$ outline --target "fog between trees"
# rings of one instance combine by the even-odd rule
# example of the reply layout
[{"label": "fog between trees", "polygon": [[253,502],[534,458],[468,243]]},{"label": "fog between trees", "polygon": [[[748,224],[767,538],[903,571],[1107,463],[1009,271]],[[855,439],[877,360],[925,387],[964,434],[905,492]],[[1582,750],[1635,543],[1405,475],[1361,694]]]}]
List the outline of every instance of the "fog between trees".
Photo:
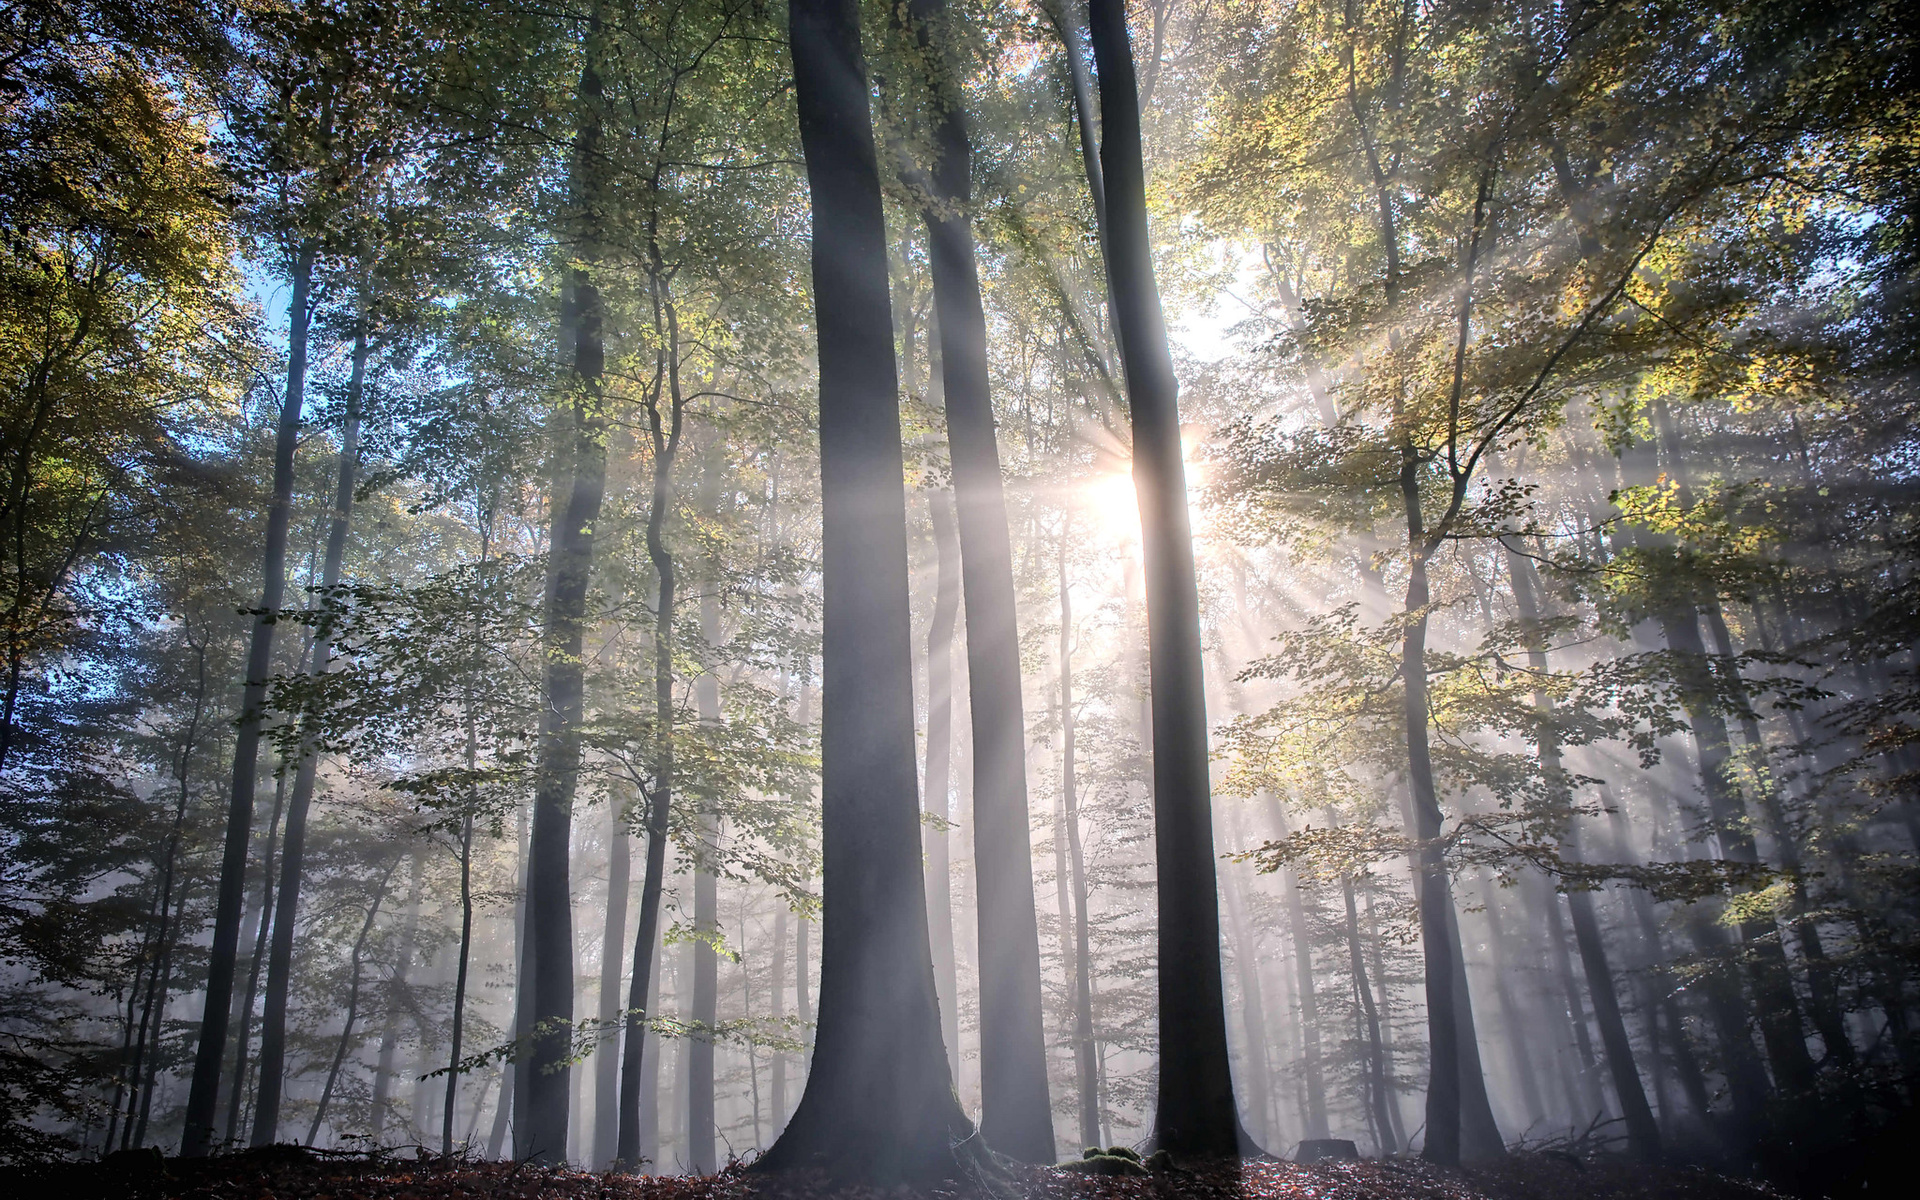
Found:
[{"label": "fog between trees", "polygon": [[0,173],[6,690],[0,717],[0,1155],[13,1159],[302,1141],[707,1174],[738,1158],[889,1183],[1129,1144],[1186,1158],[1276,1152],[1328,1136],[1449,1164],[1545,1144],[1803,1178],[1910,1118],[1920,1060],[1915,941],[1914,141],[1912,21],[1895,4],[996,3],[706,0],[529,7],[487,0],[129,5],[69,1],[0,10]]}]

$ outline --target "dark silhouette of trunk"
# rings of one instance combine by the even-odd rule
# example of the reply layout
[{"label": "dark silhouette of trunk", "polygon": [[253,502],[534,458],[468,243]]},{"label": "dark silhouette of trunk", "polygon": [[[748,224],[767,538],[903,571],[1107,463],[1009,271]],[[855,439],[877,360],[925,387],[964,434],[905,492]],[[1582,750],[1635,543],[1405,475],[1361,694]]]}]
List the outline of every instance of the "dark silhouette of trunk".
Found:
[{"label": "dark silhouette of trunk", "polygon": [[[594,538],[605,489],[607,420],[604,405],[603,300],[587,266],[570,270],[563,327],[570,336],[572,359],[566,399],[560,408],[559,453],[564,464],[554,498],[545,594],[543,691],[528,853],[527,946],[521,988],[530,998],[531,1043],[524,1070],[516,1071],[515,1157],[524,1161],[557,1162],[567,1153],[571,1092],[571,1039],[574,1008],[573,931],[569,856],[572,807],[580,769],[584,687],[583,647]],[[586,35],[585,59],[578,86],[579,125],[574,144],[571,189],[577,229],[576,255],[587,263],[597,262],[601,195],[601,14],[596,4]]]},{"label": "dark silhouette of trunk", "polygon": [[[953,932],[950,831],[953,809],[951,801],[952,689],[952,647],[960,601],[960,546],[950,492],[937,488],[928,493],[936,561],[935,605],[927,636],[928,716],[926,767],[926,802],[937,821],[929,824],[924,837],[928,882],[929,934],[942,1022],[942,1038],[951,1072],[957,1077],[959,1066],[957,967]],[[784,1086],[784,1062],[781,1058],[776,1079]]]},{"label": "dark silhouette of trunk", "polygon": [[611,801],[607,909],[604,921],[595,1066],[595,1128],[592,1160],[597,1169],[608,1169],[618,1157],[619,1028],[627,914],[629,906],[631,856],[623,803]]},{"label": "dark silhouette of trunk", "polygon": [[971,153],[955,57],[946,55],[946,0],[911,0],[910,14],[930,63],[930,91],[937,110],[933,131],[936,154],[926,224],[961,555],[973,747],[973,823],[980,987],[982,1134],[995,1151],[1026,1161],[1052,1161],[1055,1151],[1047,1072],[1025,762],[1025,731],[1011,551],[989,384],[985,320],[970,222]]},{"label": "dark silhouette of trunk", "polygon": [[[1079,1096],[1080,1141],[1083,1148],[1100,1145],[1100,1114],[1103,1104],[1096,1065],[1098,1057],[1091,1007],[1091,960],[1087,881],[1079,817],[1076,730],[1072,657],[1074,644],[1071,587],[1065,568],[1071,517],[1063,525],[1058,558],[1057,587],[1059,594],[1061,630],[1059,635],[1063,819],[1067,872],[1072,894],[1073,912],[1072,999],[1074,1015],[1073,1046]],[[1063,941],[1069,934],[1063,927]]]},{"label": "dark silhouette of trunk", "polygon": [[[699,854],[694,867],[694,916],[692,1021],[696,1029],[689,1041],[688,1167],[694,1175],[712,1175],[717,1167],[715,1144],[715,1045],[711,1031],[717,1023],[718,958],[715,943],[721,935],[717,897],[717,878],[711,864],[717,861],[721,831],[718,816],[708,811],[698,816]],[[702,725],[717,725],[721,718],[717,674],[711,666],[696,679],[694,687],[697,715]],[[709,648],[719,645],[721,636],[716,582],[710,578],[700,597],[701,636]],[[701,511],[711,513],[717,489],[713,486],[720,464],[710,461],[704,473]]]},{"label": "dark silhouette of trunk", "polygon": [[324,1120],[344,1061],[350,1049],[357,1017],[362,981],[362,969],[365,947],[385,896],[386,887],[400,860],[397,856],[390,862],[380,878],[370,902],[361,928],[350,953],[350,983],[342,1031],[314,1114],[303,1144],[311,1147]]},{"label": "dark silhouette of trunk", "polygon": [[1109,232],[1107,268],[1131,411],[1134,480],[1140,508],[1149,642],[1157,889],[1159,1062],[1153,1145],[1183,1157],[1228,1157],[1250,1144],[1239,1126],[1228,1053],[1211,814],[1208,748],[1197,592],[1174,373],[1154,274],[1148,232],[1138,93],[1122,0],[1090,0],[1090,27],[1101,96],[1102,164]]},{"label": "dark silhouette of trunk", "polygon": [[[287,1014],[292,970],[293,940],[298,919],[307,823],[317,775],[317,732],[306,716],[294,780],[290,792],[267,969],[259,1064],[259,1087],[250,1142],[254,1147],[270,1145],[277,1139],[280,1103],[284,1084]],[[326,674],[331,666],[331,620],[324,612],[340,579],[353,506],[368,345],[365,312],[367,298],[363,282],[346,402],[345,422],[321,580],[323,612],[315,631],[309,671],[315,680]]]},{"label": "dark silhouette of trunk", "polygon": [[315,248],[307,242],[296,251],[289,308],[290,333],[287,383],[276,432],[272,490],[263,549],[263,593],[251,636],[239,716],[212,940],[208,960],[205,1005],[185,1114],[181,1156],[201,1157],[211,1150],[219,1083],[224,1061],[244,901],[247,851],[251,835],[258,753],[277,617],[283,599],[294,468],[307,368],[310,294]]},{"label": "dark silhouette of trunk", "polygon": [[[1320,1015],[1312,961],[1312,938],[1299,879],[1289,866],[1282,874],[1294,958],[1296,989],[1300,1003],[1306,1138],[1323,1139],[1329,1136],[1321,1046]],[[1292,831],[1277,797],[1267,792],[1266,800],[1276,839],[1285,838]]]},{"label": "dark silhouette of trunk", "polygon": [[824,662],[822,756],[823,941],[819,1014],[812,1068],[800,1104],[783,1135],[760,1161],[763,1170],[816,1166],[841,1179],[874,1182],[952,1178],[990,1165],[975,1131],[957,1102],[944,1053],[928,937],[920,840],[902,448],[883,217],[857,5],[851,0],[797,0],[788,7],[794,86],[812,209],[812,272],[819,364]]},{"label": "dark silhouette of trunk", "polygon": [[[1643,1160],[1655,1160],[1663,1154],[1660,1133],[1645,1095],[1615,991],[1612,971],[1589,890],[1575,889],[1568,892],[1569,913],[1616,1096],[1624,1116],[1630,1152]],[[1562,763],[1552,698],[1545,690],[1535,690],[1534,704],[1539,716],[1536,744],[1541,769],[1556,808],[1563,812],[1562,849],[1573,862],[1581,861],[1578,814],[1572,811],[1570,790]],[[1540,583],[1533,561],[1507,543],[1509,576],[1517,610],[1522,622],[1529,670],[1544,681],[1550,670],[1544,629],[1541,624],[1543,605]]]},{"label": "dark silhouette of trunk", "polygon": [[[665,536],[674,496],[674,473],[684,429],[685,404],[679,379],[678,315],[663,272],[655,268],[649,276],[657,344],[654,380],[644,397],[654,461],[645,541],[656,578],[654,638],[654,759],[650,786],[642,789],[646,815],[647,847],[623,1034],[617,1167],[635,1171],[652,1153],[643,1146],[642,1107],[645,1097],[657,1098],[658,1064],[649,1070],[644,1050],[660,931],[659,922],[675,780],[674,731],[675,721],[673,635],[678,596],[678,569]],[[650,1151],[657,1151],[657,1113],[654,1109],[655,1144]]]},{"label": "dark silhouette of trunk", "polygon": [[1346,916],[1346,930],[1350,969],[1364,1018],[1367,1041],[1367,1058],[1366,1073],[1369,1110],[1381,1154],[1386,1157],[1399,1152],[1389,1107],[1387,1066],[1380,1021],[1362,950],[1353,878],[1349,875],[1341,877]]}]

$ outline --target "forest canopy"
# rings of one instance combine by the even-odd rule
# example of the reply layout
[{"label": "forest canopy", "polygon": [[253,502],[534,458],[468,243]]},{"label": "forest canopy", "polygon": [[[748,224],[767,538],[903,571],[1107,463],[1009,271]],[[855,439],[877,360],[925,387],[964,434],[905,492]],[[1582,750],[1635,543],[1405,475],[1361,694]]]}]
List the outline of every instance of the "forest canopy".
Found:
[{"label": "forest canopy", "polygon": [[301,1143],[706,1176],[736,1160],[886,1185],[1076,1158],[1111,1172],[1333,1144],[1455,1167],[1531,1146],[1805,1180],[1912,1123],[1920,1081],[1920,77],[1911,5],[1790,0],[787,0],[0,0],[0,1163]]}]

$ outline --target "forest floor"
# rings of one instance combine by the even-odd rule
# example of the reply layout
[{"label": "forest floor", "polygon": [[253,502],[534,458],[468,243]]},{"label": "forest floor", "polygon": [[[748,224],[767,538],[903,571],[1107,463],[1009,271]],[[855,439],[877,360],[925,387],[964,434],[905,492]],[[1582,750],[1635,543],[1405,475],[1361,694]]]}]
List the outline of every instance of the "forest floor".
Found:
[{"label": "forest floor", "polygon": [[[12,1177],[7,1193],[75,1200],[447,1200],[926,1200],[986,1200],[978,1190],[846,1189],[803,1177],[754,1175],[738,1166],[710,1177],[613,1175],[458,1158],[319,1153],[284,1146],[194,1160],[164,1159],[156,1152],[118,1154],[98,1163],[63,1165]],[[1782,1194],[1761,1184],[1688,1168],[1647,1166],[1606,1158],[1578,1159],[1569,1154],[1526,1153],[1492,1166],[1447,1171],[1410,1159],[1319,1162],[1312,1165],[1264,1160],[1139,1176],[1092,1176],[1043,1167],[1021,1168],[1010,1191],[1019,1200],[1777,1200]]]}]

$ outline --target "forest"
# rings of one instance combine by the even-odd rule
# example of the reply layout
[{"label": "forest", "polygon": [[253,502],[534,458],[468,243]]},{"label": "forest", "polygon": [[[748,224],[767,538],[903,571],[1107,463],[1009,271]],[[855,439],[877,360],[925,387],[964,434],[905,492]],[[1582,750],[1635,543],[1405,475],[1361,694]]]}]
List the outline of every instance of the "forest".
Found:
[{"label": "forest", "polygon": [[1457,1170],[1702,1171],[1815,1195],[1920,1130],[1920,11],[1894,0],[0,0],[0,1164],[421,1161],[723,1181],[809,1172],[846,1188],[1066,1180],[1150,1174],[1156,1195],[1210,1195],[1206,1163],[1334,1160],[1321,1196],[1367,1200]]}]

